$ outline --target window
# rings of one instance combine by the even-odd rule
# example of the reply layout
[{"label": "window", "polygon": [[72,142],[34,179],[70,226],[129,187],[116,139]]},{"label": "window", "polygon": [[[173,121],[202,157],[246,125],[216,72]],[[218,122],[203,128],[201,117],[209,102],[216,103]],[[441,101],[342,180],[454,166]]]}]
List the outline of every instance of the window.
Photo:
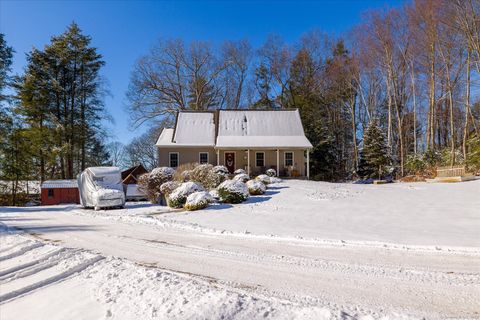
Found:
[{"label": "window", "polygon": [[209,153],[207,152],[200,152],[199,155],[199,163],[202,164],[208,164],[209,160]]},{"label": "window", "polygon": [[169,158],[170,167],[174,167],[172,168],[178,167],[179,163],[179,156],[178,152],[173,152],[168,154],[170,159]]},{"label": "window", "polygon": [[285,152],[284,155],[284,163],[286,167],[291,166],[293,166],[294,160],[293,156],[294,158],[293,152]]},{"label": "window", "polygon": [[265,165],[265,156],[264,152],[256,152],[256,166],[259,167],[264,167]]},{"label": "window", "polygon": [[48,189],[48,198],[53,198],[54,196],[54,189]]}]

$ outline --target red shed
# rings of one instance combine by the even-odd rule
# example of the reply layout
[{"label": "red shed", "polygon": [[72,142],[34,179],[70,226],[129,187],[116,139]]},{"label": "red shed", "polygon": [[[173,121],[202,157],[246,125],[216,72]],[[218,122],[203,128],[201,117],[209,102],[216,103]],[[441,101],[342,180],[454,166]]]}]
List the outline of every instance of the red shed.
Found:
[{"label": "red shed", "polygon": [[50,180],[42,183],[41,188],[41,205],[54,205],[64,203],[80,203],[78,185],[76,180]]}]

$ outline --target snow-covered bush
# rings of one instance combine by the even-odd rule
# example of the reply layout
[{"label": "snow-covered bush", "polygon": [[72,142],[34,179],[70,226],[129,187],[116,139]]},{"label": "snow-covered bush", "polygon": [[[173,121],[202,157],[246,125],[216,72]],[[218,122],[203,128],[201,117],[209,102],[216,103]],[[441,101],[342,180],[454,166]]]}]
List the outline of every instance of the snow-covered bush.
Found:
[{"label": "snow-covered bush", "polygon": [[211,189],[209,192],[209,193],[212,197],[213,199],[218,201],[219,199],[220,201],[220,197],[217,189]]},{"label": "snow-covered bush", "polygon": [[161,167],[153,169],[150,173],[147,173],[139,177],[138,182],[138,189],[143,192],[152,203],[157,203],[161,193],[160,187],[164,183],[172,180],[175,173],[175,169],[168,167]]},{"label": "snow-covered bush", "polygon": [[167,196],[180,186],[180,183],[176,181],[170,181],[163,183],[160,187],[160,191],[162,194]]},{"label": "snow-covered bush", "polygon": [[270,177],[270,184],[279,183],[282,181],[280,178],[276,177]]},{"label": "snow-covered bush", "polygon": [[245,183],[240,181],[232,180],[227,180],[222,183],[217,188],[221,201],[227,203],[240,203],[247,199],[249,195],[248,189]]},{"label": "snow-covered bush", "polygon": [[264,174],[262,174],[258,176],[254,179],[261,182],[266,185],[270,184],[271,179],[272,178]]},{"label": "snow-covered bush", "polygon": [[244,183],[248,181],[249,179],[250,181],[250,177],[245,173],[238,173],[240,174],[236,174],[233,178],[233,180],[240,181],[244,182]]},{"label": "snow-covered bush", "polygon": [[213,170],[214,172],[225,177],[227,177],[229,175],[229,171],[228,170],[225,166],[221,165],[218,165],[213,168]]},{"label": "snow-covered bush", "polygon": [[251,196],[252,195],[261,195],[265,193],[266,191],[266,186],[262,182],[255,180],[250,180],[248,181],[247,181],[246,185]]},{"label": "snow-covered bush", "polygon": [[266,175],[270,177],[272,177],[276,176],[276,170],[272,168],[271,168],[267,170],[266,171]]},{"label": "snow-covered bush", "polygon": [[190,181],[198,182],[199,183],[206,188],[209,189],[217,187],[219,184],[225,180],[225,176],[217,173],[214,171],[214,167],[210,164],[203,164],[195,167],[190,173]]},{"label": "snow-covered bush", "polygon": [[209,203],[213,202],[213,198],[208,192],[204,191],[199,191],[191,194],[186,198],[186,202],[184,206],[185,209],[190,211],[202,209],[208,206]]},{"label": "snow-covered bush", "polygon": [[181,208],[185,203],[188,196],[193,193],[199,191],[204,191],[203,186],[197,183],[193,182],[184,182],[177,188],[172,192],[170,194],[167,198],[168,206],[174,208]]},{"label": "snow-covered bush", "polygon": [[246,174],[246,171],[243,169],[238,169],[234,171],[235,176],[236,175],[241,174]]}]

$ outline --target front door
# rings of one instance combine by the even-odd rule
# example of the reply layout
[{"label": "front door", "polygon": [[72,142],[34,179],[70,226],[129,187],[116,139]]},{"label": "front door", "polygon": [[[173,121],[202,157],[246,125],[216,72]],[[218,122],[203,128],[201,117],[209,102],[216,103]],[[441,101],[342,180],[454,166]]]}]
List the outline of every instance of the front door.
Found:
[{"label": "front door", "polygon": [[235,153],[233,152],[225,152],[225,165],[230,173],[233,174],[235,170]]}]

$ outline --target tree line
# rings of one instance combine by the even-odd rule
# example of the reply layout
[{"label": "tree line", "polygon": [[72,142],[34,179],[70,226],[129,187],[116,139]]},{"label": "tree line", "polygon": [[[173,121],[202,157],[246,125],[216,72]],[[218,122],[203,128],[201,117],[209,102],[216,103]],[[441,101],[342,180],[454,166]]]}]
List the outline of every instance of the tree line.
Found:
[{"label": "tree line", "polygon": [[364,145],[363,136],[371,122],[376,122],[385,136],[389,161],[384,162],[392,175],[399,177],[414,173],[426,167],[468,163],[477,169],[480,122],[479,84],[480,66],[480,2],[476,0],[415,0],[400,7],[375,10],[364,13],[361,23],[339,38],[317,31],[306,32],[296,43],[285,43],[278,35],[270,35],[259,48],[255,48],[246,40],[225,42],[217,47],[203,41],[162,40],[135,63],[127,96],[133,125],[149,122],[158,127],[157,121],[171,119],[177,110],[205,110],[221,108],[237,109],[244,108],[267,109],[299,108],[306,133],[313,145],[311,171],[315,179],[335,181],[349,179],[359,175],[359,165]]},{"label": "tree line", "polygon": [[13,53],[13,49],[6,44],[4,36],[0,34],[1,76],[1,89],[9,88],[11,94],[1,96],[1,110],[0,179],[11,182],[2,186],[12,191],[8,201],[15,204],[19,190],[18,184],[20,180],[74,179],[79,172],[89,166],[106,164],[110,158],[105,145],[104,132],[101,121],[108,116],[105,111],[103,98],[105,93],[103,82],[100,72],[105,63],[97,49],[91,46],[91,38],[83,34],[76,24],[72,23],[62,35],[52,37],[50,42],[42,49],[34,48],[27,55],[27,64],[22,75],[10,76]]}]

